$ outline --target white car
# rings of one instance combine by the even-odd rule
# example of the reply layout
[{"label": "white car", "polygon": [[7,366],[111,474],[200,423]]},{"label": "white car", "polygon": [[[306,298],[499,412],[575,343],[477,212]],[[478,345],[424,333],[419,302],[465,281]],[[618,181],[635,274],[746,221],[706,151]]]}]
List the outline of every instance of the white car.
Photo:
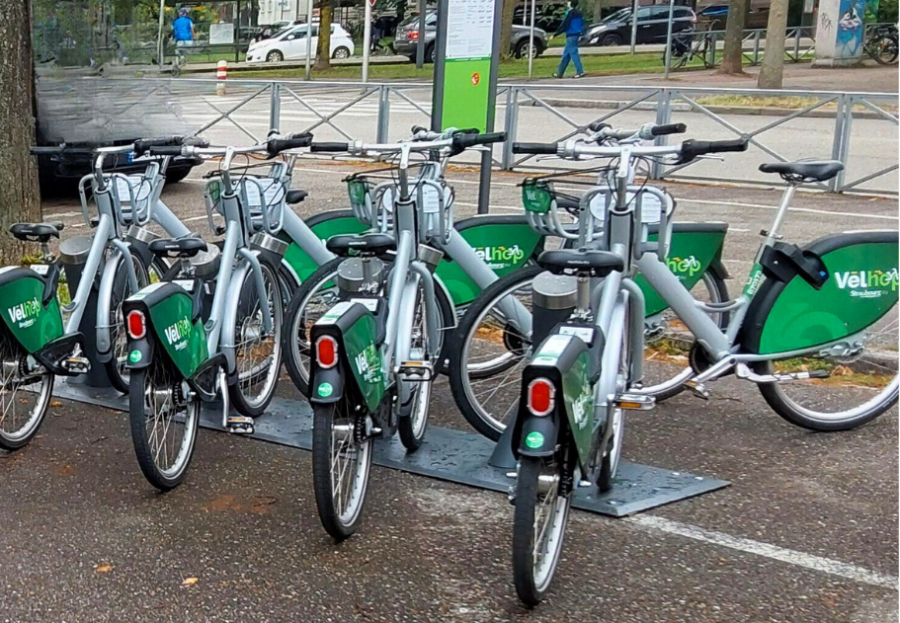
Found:
[{"label": "white car", "polygon": [[[307,24],[285,28],[270,38],[251,44],[247,52],[246,59],[247,63],[268,62],[276,62],[286,60],[305,59],[308,39],[307,34]],[[332,59],[348,59],[354,53],[354,45],[352,39],[345,29],[341,25],[332,24],[331,31],[330,51]],[[319,25],[314,23],[312,27],[312,48],[311,53],[314,57],[318,42],[318,35]]]}]

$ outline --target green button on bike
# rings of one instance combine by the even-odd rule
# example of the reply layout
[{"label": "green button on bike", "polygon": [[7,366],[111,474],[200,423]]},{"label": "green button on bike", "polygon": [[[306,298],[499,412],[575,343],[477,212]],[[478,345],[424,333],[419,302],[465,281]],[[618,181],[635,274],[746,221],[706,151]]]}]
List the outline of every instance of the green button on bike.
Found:
[{"label": "green button on bike", "polygon": [[526,437],[525,441],[526,445],[530,448],[535,449],[542,447],[544,443],[544,437],[542,433],[538,432],[530,432]]},{"label": "green button on bike", "polygon": [[138,350],[134,350],[129,354],[129,359],[131,363],[137,363],[141,361],[142,357],[142,353]]},{"label": "green button on bike", "polygon": [[322,397],[329,397],[333,392],[333,386],[329,383],[323,383],[318,386],[317,393]]}]

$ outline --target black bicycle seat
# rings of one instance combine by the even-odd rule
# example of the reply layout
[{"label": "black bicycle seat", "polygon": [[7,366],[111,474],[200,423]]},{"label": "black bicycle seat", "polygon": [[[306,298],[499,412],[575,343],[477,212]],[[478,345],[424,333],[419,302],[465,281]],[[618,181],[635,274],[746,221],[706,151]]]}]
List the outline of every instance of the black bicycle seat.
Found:
[{"label": "black bicycle seat", "polygon": [[63,224],[59,222],[47,222],[45,223],[17,223],[10,226],[9,231],[17,239],[28,242],[37,242],[44,243],[49,242],[51,237],[60,238],[59,232],[63,229]]},{"label": "black bicycle seat", "polygon": [[339,256],[347,256],[352,252],[359,255],[382,255],[391,250],[395,250],[396,242],[392,235],[384,233],[368,233],[356,235],[349,234],[332,236],[326,243],[326,249]]},{"label": "black bicycle seat", "polygon": [[831,179],[844,169],[844,165],[840,161],[830,160],[810,161],[767,163],[760,165],[759,170],[765,173],[777,173],[789,181],[817,181],[822,182]]},{"label": "black bicycle seat", "polygon": [[184,238],[164,239],[153,240],[149,245],[149,250],[156,255],[166,257],[191,257],[196,256],[199,252],[208,250],[207,243],[201,239],[196,237],[182,237]]},{"label": "black bicycle seat", "polygon": [[308,192],[304,190],[300,189],[296,189],[292,190],[289,190],[286,195],[286,203],[292,205],[300,203],[308,196]]},{"label": "black bicycle seat", "polygon": [[614,271],[622,271],[624,267],[623,259],[615,253],[597,250],[572,250],[564,249],[542,252],[537,260],[538,265],[553,274],[582,274],[586,273],[591,277],[604,277]]}]

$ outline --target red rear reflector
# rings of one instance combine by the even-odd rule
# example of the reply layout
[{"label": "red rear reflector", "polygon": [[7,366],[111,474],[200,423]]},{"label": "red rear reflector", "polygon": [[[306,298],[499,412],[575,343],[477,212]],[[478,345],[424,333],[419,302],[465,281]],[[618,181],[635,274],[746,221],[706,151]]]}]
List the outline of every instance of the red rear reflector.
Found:
[{"label": "red rear reflector", "polygon": [[326,369],[334,366],[337,362],[337,356],[338,346],[336,341],[333,337],[327,336],[323,336],[318,339],[316,343],[316,360],[319,366]]},{"label": "red rear reflector", "polygon": [[409,33],[409,40],[415,41],[419,39],[419,33],[416,31],[414,31]]},{"label": "red rear reflector", "polygon": [[528,408],[535,416],[544,416],[550,413],[554,407],[555,397],[555,388],[549,380],[541,378],[532,381],[528,387]]},{"label": "red rear reflector", "polygon": [[129,336],[134,339],[142,339],[146,334],[146,324],[144,314],[140,311],[135,310],[128,313],[127,318],[127,328]]}]

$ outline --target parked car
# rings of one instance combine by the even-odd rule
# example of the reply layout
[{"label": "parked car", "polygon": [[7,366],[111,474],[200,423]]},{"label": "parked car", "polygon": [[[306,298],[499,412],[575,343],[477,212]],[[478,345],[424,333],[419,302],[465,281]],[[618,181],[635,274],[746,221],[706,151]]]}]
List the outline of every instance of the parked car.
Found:
[{"label": "parked car", "polygon": [[[632,22],[632,8],[624,8],[610,15],[599,22],[586,28],[581,40],[581,45],[600,45],[604,46],[619,45],[631,42]],[[637,19],[636,44],[652,43],[665,43],[667,38],[669,11],[669,7],[664,5],[638,7]],[[695,27],[697,17],[693,10],[687,7],[675,6],[673,12],[673,34]]]},{"label": "parked car", "polygon": [[[709,30],[725,30],[726,26],[729,6],[728,4],[716,4],[705,7],[697,13],[699,20],[710,24]],[[752,9],[745,16],[745,29],[762,29],[767,28],[768,20],[768,8],[763,8],[759,9]]]},{"label": "parked car", "polygon": [[[417,14],[405,19],[398,27],[392,47],[397,54],[404,55],[414,62],[416,58],[419,35],[419,19]],[[512,53],[518,58],[527,58],[529,39],[529,27],[513,24],[510,44]],[[437,13],[433,11],[426,14],[425,27],[425,62],[435,62],[435,43],[437,31]],[[547,40],[545,31],[535,27],[534,36],[534,48],[531,53],[535,57],[540,56],[547,47]]]},{"label": "parked car", "polygon": [[[292,28],[287,28],[269,38],[252,44],[248,49],[246,59],[247,63],[272,62],[305,58],[307,47],[307,25],[303,24]],[[330,52],[332,58],[339,59],[349,58],[354,53],[354,44],[351,37],[343,27],[333,23],[331,29]],[[312,23],[312,53],[314,53],[318,43],[318,36],[319,24]]]},{"label": "parked car", "polygon": [[[535,22],[535,26],[549,32],[555,32],[561,23],[567,10],[567,6],[564,2],[554,3],[538,4],[536,8]],[[517,6],[514,11],[513,23],[528,26],[530,23],[530,3],[528,3],[528,12],[523,5]]]}]

